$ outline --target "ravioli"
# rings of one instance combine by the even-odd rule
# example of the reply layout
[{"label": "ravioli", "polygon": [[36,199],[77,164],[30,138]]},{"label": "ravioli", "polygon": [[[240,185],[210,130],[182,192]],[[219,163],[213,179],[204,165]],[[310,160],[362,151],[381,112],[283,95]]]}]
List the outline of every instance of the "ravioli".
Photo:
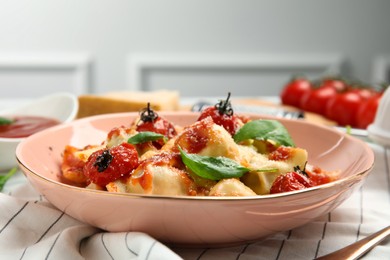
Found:
[{"label": "ravioli", "polygon": [[[269,194],[272,186],[277,178],[289,172],[297,171],[305,173],[306,167],[313,170],[313,166],[308,164],[308,153],[304,148],[284,146],[272,141],[247,140],[236,144],[232,135],[223,127],[215,123],[209,116],[188,126],[175,126],[178,134],[164,141],[164,145],[157,145],[151,140],[140,143],[134,144],[137,151],[140,163],[136,168],[130,170],[129,174],[110,182],[104,187],[89,182],[83,174],[85,163],[93,152],[103,149],[109,149],[127,141],[138,133],[136,126],[138,118],[127,127],[121,126],[112,129],[100,145],[92,145],[79,149],[68,145],[64,150],[64,159],[62,165],[62,173],[64,179],[79,185],[83,184],[90,189],[104,190],[109,192],[172,196],[253,196]],[[199,167],[192,168],[183,161],[180,150],[192,155],[196,155],[200,160],[219,161],[222,157],[245,170],[239,177],[229,177],[229,172],[221,173],[221,177],[217,179],[210,179],[201,175],[196,171]],[[335,180],[334,172],[327,173],[316,166],[316,171],[333,177],[329,180]],[[219,168],[214,165],[209,165],[210,169]]]}]

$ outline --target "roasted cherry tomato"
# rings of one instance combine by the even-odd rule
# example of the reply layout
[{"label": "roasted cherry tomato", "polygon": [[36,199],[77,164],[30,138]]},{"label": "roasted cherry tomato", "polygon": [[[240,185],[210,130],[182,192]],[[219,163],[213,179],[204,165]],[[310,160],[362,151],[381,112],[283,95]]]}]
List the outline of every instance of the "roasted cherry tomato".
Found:
[{"label": "roasted cherry tomato", "polygon": [[153,122],[149,121],[141,123],[142,124],[137,125],[136,130],[139,132],[143,132],[148,131],[158,133],[170,138],[174,137],[177,133],[174,127],[171,123],[164,119],[160,117],[156,118]]},{"label": "roasted cherry tomato", "polygon": [[309,178],[308,178],[304,175],[300,173],[293,171],[294,172],[289,172],[285,174],[283,174],[277,177],[272,186],[270,190],[271,195],[272,194],[291,191],[304,189],[313,186]]},{"label": "roasted cherry tomato", "polygon": [[133,169],[135,169],[139,164],[139,160],[137,151],[133,145],[127,143],[123,143],[120,145],[116,146],[109,149],[103,149],[95,152],[91,154],[88,160],[83,169],[84,175],[88,177],[92,183],[94,183],[102,187],[106,186],[107,184],[120,178],[129,175]]},{"label": "roasted cherry tomato", "polygon": [[241,119],[235,115],[231,106],[231,104],[229,100],[230,96],[230,93],[228,93],[228,97],[225,101],[221,100],[219,103],[212,107],[207,108],[202,111],[200,116],[198,119],[198,121],[202,120],[210,116],[213,120],[214,123],[223,127],[232,135],[234,135],[241,125]]},{"label": "roasted cherry tomato", "polygon": [[300,107],[301,101],[302,96],[306,93],[311,91],[312,87],[311,83],[308,79],[301,77],[295,77],[297,78],[293,78],[290,82],[286,84],[281,93],[280,97],[283,104],[292,106],[296,107]]},{"label": "roasted cherry tomato", "polygon": [[[172,123],[161,117],[155,112],[150,108],[150,103],[148,103],[146,108],[145,109],[141,111],[140,120],[136,126],[136,130],[139,132],[147,132],[145,131],[153,132],[164,135],[165,136],[169,139],[170,139],[176,135],[177,135],[177,133]],[[158,143],[161,147],[164,143],[163,139],[158,141],[153,142]]]},{"label": "roasted cherry tomato", "polygon": [[339,125],[344,126],[350,125],[348,126],[356,127],[357,124],[356,119],[356,115],[359,108],[363,100],[362,96],[356,92],[349,91],[342,93],[340,93],[332,98],[327,105],[326,110],[326,114],[327,118],[336,121]]},{"label": "roasted cherry tomato", "polygon": [[378,93],[365,100],[362,104],[361,104],[357,111],[355,120],[356,122],[356,127],[360,128],[365,129],[374,121],[379,103],[382,95]]}]

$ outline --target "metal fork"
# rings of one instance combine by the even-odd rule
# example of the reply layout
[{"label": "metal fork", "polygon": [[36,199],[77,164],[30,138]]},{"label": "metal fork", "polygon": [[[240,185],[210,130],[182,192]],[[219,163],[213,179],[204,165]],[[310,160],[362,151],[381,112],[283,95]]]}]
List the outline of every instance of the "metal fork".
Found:
[{"label": "metal fork", "polygon": [[390,226],[387,227],[369,236],[354,243],[339,250],[324,256],[317,258],[317,260],[325,260],[342,259],[346,259],[350,260],[354,259],[358,259],[369,251],[386,238],[390,236]]}]

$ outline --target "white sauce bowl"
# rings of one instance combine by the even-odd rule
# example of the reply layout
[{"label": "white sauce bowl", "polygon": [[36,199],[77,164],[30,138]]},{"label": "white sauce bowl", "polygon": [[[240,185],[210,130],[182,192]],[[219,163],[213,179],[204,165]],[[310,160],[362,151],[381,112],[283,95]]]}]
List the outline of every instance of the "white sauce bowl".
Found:
[{"label": "white sauce bowl", "polygon": [[[78,110],[78,101],[77,97],[69,93],[55,93],[30,102],[24,105],[0,111],[0,116],[4,117],[11,116],[36,116],[52,118],[62,123],[70,122],[76,117]],[[15,153],[17,145],[25,138],[6,138],[0,137],[0,171],[8,170],[18,165],[17,164]]]}]

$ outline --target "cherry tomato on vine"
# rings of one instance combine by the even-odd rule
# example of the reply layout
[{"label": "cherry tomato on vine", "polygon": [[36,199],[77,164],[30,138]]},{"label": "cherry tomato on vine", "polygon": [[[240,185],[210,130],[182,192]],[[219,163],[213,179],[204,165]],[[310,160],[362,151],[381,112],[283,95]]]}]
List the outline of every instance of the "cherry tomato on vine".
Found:
[{"label": "cherry tomato on vine", "polygon": [[382,95],[378,93],[377,94],[372,96],[363,102],[358,109],[356,115],[356,127],[360,128],[365,129],[374,121],[379,103]]},{"label": "cherry tomato on vine", "polygon": [[230,96],[229,92],[226,100],[222,100],[217,104],[215,106],[209,107],[203,110],[197,121],[202,120],[210,116],[215,124],[219,125],[223,127],[233,136],[241,126],[242,122],[240,118],[234,114],[231,104],[229,100]]},{"label": "cherry tomato on vine", "polygon": [[285,174],[278,176],[271,187],[270,192],[272,194],[291,191],[304,189],[313,186],[309,178],[308,178],[304,175],[300,173],[293,171],[294,172],[289,172]]},{"label": "cherry tomato on vine", "polygon": [[326,108],[326,114],[327,118],[336,121],[339,125],[344,126],[348,126],[356,127],[357,124],[356,119],[356,115],[359,108],[363,100],[364,100],[360,94],[356,92],[350,91],[346,91],[348,92],[340,93],[332,98],[329,102]]},{"label": "cherry tomato on vine", "polygon": [[368,88],[353,88],[348,90],[350,92],[355,92],[361,96],[363,100],[364,100],[368,99],[377,94],[377,92],[372,89]]},{"label": "cherry tomato on vine", "polygon": [[321,86],[324,87],[330,87],[334,88],[337,92],[341,92],[346,90],[348,86],[346,82],[345,81],[341,79],[335,78],[329,77],[331,78],[324,78],[322,81]]},{"label": "cherry tomato on vine", "polygon": [[138,154],[136,148],[132,145],[127,143],[123,143],[120,145],[116,146],[109,149],[102,149],[95,152],[91,154],[86,163],[83,169],[84,175],[89,178],[90,181],[102,187],[106,186],[107,184],[120,178],[129,175],[133,169],[139,166],[139,161]]},{"label": "cherry tomato on vine", "polygon": [[302,77],[296,77],[298,78],[293,78],[290,82],[286,84],[282,91],[280,95],[281,100],[283,104],[292,106],[300,108],[301,99],[304,94],[312,90],[312,86],[311,82],[307,79]]},{"label": "cherry tomato on vine", "polygon": [[329,86],[320,86],[319,88],[313,89],[309,92],[308,92],[302,97],[300,107],[304,110],[322,115],[325,115],[327,105],[329,101],[329,100],[338,95],[338,94],[337,90],[333,87]]}]

